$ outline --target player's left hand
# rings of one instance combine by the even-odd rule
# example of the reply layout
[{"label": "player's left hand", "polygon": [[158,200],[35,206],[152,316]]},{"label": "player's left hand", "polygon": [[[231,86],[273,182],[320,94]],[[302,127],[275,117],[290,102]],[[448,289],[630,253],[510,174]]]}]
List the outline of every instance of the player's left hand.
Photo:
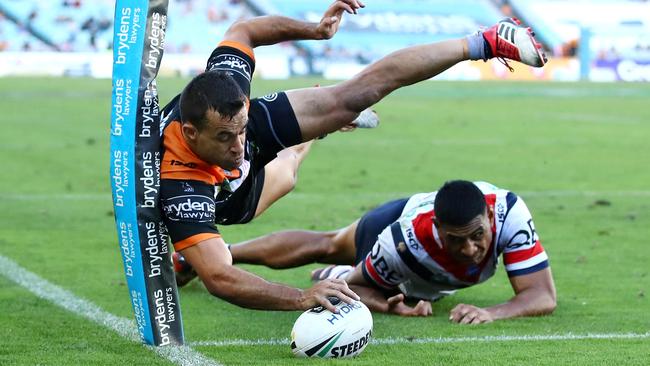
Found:
[{"label": "player's left hand", "polygon": [[473,305],[463,304],[459,304],[450,311],[450,315],[449,320],[456,323],[465,324],[475,324],[488,323],[494,320],[491,314],[487,310]]},{"label": "player's left hand", "polygon": [[356,14],[358,9],[366,6],[361,1],[355,0],[336,0],[327,10],[324,14],[323,17],[317,27],[317,33],[324,39],[331,39],[338,30],[342,17],[344,11],[352,14]]},{"label": "player's left hand", "polygon": [[402,316],[406,316],[410,317],[419,316],[425,317],[432,314],[432,307],[430,302],[423,300],[419,300],[417,304],[413,307],[408,306],[404,301],[406,297],[402,294],[398,294],[387,299],[388,307],[388,312]]}]

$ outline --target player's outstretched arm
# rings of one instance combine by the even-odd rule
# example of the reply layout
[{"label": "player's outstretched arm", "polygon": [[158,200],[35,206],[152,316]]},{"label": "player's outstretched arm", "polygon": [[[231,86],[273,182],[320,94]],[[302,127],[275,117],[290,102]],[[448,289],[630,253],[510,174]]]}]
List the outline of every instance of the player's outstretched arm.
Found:
[{"label": "player's outstretched arm", "polygon": [[305,22],[282,16],[262,16],[236,22],[228,29],[224,37],[224,41],[234,41],[248,46],[252,48],[259,46],[276,44],[284,41],[301,40],[314,40],[329,39],[338,31],[343,12],[356,13],[358,9],[365,6],[360,0],[336,0],[325,12],[320,22],[316,23]]},{"label": "player's outstretched arm", "polygon": [[198,244],[182,250],[182,254],[195,270],[210,293],[215,296],[242,307],[269,310],[304,310],[321,305],[334,312],[336,308],[328,301],[326,297],[337,297],[346,302],[350,303],[359,298],[347,285],[343,280],[328,280],[320,282],[309,289],[302,290],[281,284],[269,282],[262,278],[232,265],[232,258],[222,238],[212,238],[203,241]]},{"label": "player's outstretched arm", "polygon": [[403,294],[400,294],[387,298],[379,291],[373,288],[367,286],[353,285],[349,285],[351,290],[352,290],[360,297],[362,302],[373,312],[393,314],[402,316],[411,317],[421,316],[424,317],[432,314],[432,307],[430,301],[420,300],[414,307],[410,306],[404,302],[405,299]]},{"label": "player's outstretched arm", "polygon": [[351,289],[360,297],[362,302],[373,312],[388,313],[403,316],[428,316],[432,314],[432,307],[429,301],[420,300],[413,308],[404,302],[405,298],[403,294],[399,294],[388,298],[382,293],[370,285],[363,277],[361,267],[357,266],[355,269],[346,279]]},{"label": "player's outstretched arm", "polygon": [[453,308],[450,313],[450,320],[458,323],[467,324],[476,324],[490,322],[495,320],[523,316],[531,316],[546,315],[552,313],[556,306],[556,293],[554,284],[551,273],[550,268],[547,268],[530,274],[512,277],[510,279],[511,284],[515,292],[515,296],[505,303],[486,308],[480,308],[473,305],[464,304],[460,304]]}]

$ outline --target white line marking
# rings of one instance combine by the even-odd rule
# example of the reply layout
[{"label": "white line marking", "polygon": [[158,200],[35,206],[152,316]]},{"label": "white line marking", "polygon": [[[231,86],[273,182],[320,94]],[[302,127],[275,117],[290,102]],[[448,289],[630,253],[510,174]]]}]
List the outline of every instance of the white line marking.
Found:
[{"label": "white line marking", "polygon": [[[91,302],[76,296],[70,292],[55,285],[22,267],[8,258],[0,254],[0,274],[39,297],[47,300],[75,314],[80,315],[90,320],[114,331],[124,338],[134,342],[141,342],[134,320],[130,320],[110,314]],[[202,355],[188,346],[172,346],[158,347],[143,345],[176,365],[198,365],[221,366],[217,362]]]},{"label": "white line marking", "polygon": [[[557,341],[572,340],[605,339],[609,340],[616,339],[643,339],[650,338],[650,332],[645,333],[598,333],[576,334],[571,333],[563,334],[535,335],[507,336],[508,335],[476,337],[420,338],[395,337],[371,339],[369,345],[391,345],[414,344],[434,344],[453,343],[476,342],[500,342],[523,341]],[[287,338],[281,339],[265,339],[249,340],[241,339],[218,341],[198,341],[189,343],[192,346],[208,346],[217,347],[240,346],[257,346],[264,345],[273,346],[284,345],[288,347],[291,341]]]},{"label": "white line marking", "polygon": [[[105,327],[113,330],[121,336],[134,342],[140,342],[140,338],[134,321],[119,317],[109,313],[92,303],[76,296],[70,292],[51,283],[33,273],[28,271],[6,257],[0,255],[0,274],[38,296],[51,302],[71,312],[82,316]],[[580,340],[593,339],[645,339],[650,338],[650,332],[644,333],[605,333],[530,335],[510,336],[505,335],[477,337],[417,338],[396,337],[372,339],[370,345],[431,344],[475,342],[546,341]],[[171,346],[161,347],[145,346],[175,364],[182,365],[206,365],[217,366],[222,365],[212,360],[207,358],[191,348],[197,346],[225,347],[230,346],[257,346],[261,345],[278,346],[289,346],[290,341],[287,337],[280,339],[261,339],[253,340],[239,339],[219,341],[201,341],[191,342],[185,346]]]}]

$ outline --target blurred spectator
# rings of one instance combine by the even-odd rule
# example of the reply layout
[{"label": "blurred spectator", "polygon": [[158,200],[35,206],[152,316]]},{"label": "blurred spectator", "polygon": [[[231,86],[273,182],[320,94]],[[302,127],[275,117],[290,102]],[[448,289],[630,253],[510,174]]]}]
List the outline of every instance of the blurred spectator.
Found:
[{"label": "blurred spectator", "polygon": [[504,16],[511,17],[514,15],[512,8],[508,0],[494,0],[495,5],[496,5]]},{"label": "blurred spectator", "polygon": [[70,7],[77,8],[81,7],[81,1],[79,0],[64,0],[63,2],[63,6],[66,7]]},{"label": "blurred spectator", "polygon": [[223,22],[228,20],[229,16],[226,10],[221,8],[217,8],[216,6],[212,5],[208,8],[208,10],[207,17],[209,22],[216,23]]},{"label": "blurred spectator", "polygon": [[578,47],[579,41],[578,39],[573,39],[563,44],[559,55],[557,56],[568,57],[575,57],[577,54]]},{"label": "blurred spectator", "polygon": [[7,50],[9,48],[9,44],[4,35],[4,27],[6,23],[5,20],[4,16],[1,12],[0,15],[0,52]]},{"label": "blurred spectator", "polygon": [[34,8],[30,13],[27,18],[26,23],[27,26],[31,25],[36,19],[38,16],[38,9],[36,8]]}]

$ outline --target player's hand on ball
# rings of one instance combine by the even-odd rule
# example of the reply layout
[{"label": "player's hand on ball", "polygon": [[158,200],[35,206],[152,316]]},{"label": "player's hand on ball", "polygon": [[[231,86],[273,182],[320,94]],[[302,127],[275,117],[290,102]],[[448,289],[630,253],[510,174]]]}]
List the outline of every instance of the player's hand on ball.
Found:
[{"label": "player's hand on ball", "polygon": [[488,323],[494,320],[491,314],[486,310],[482,308],[472,305],[464,304],[459,304],[450,311],[450,315],[449,320],[456,323],[465,324],[475,324]]},{"label": "player's hand on ball", "polygon": [[328,297],[335,297],[347,303],[352,303],[356,300],[360,300],[359,296],[349,288],[346,282],[341,279],[328,279],[317,282],[314,286],[304,291],[303,296],[302,305],[303,311],[314,307],[320,305],[334,313],[338,313],[338,311],[334,305],[329,301]]},{"label": "player's hand on ball", "polygon": [[432,307],[430,301],[420,300],[414,307],[408,306],[404,301],[406,297],[402,294],[398,294],[387,299],[388,307],[388,312],[402,316],[420,316],[424,317],[432,314]]}]

